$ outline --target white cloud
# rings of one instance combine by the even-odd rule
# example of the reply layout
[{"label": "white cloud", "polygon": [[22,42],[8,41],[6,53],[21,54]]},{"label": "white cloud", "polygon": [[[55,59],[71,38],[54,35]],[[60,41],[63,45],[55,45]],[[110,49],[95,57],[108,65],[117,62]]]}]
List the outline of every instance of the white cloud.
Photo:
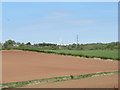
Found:
[{"label": "white cloud", "polygon": [[34,24],[28,25],[21,27],[15,29],[18,30],[36,30],[41,29],[39,30],[44,29],[51,28],[56,26],[56,24],[51,24],[53,23],[49,24],[50,23],[46,24]]},{"label": "white cloud", "polygon": [[80,20],[78,21],[73,21],[68,23],[78,25],[81,24],[91,24],[95,23],[91,20]]},{"label": "white cloud", "polygon": [[45,17],[45,18],[50,19],[62,18],[70,16],[70,14],[63,12],[52,12],[50,15]]},{"label": "white cloud", "polygon": [[68,16],[68,14],[63,12],[55,12],[54,11],[53,16],[60,17],[64,17]]}]

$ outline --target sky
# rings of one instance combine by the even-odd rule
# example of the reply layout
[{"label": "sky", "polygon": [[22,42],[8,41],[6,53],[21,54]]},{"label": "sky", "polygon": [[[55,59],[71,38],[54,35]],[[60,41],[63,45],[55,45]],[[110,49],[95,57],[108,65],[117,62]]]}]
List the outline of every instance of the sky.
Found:
[{"label": "sky", "polygon": [[78,34],[80,44],[87,43],[106,43],[118,41],[118,3],[116,2],[4,2],[2,5],[2,28],[3,26],[2,36],[3,42],[4,42],[9,39],[14,40],[17,42],[21,42],[28,43],[26,42],[37,43],[43,43],[41,42],[60,44],[69,44],[76,43],[76,39]]}]

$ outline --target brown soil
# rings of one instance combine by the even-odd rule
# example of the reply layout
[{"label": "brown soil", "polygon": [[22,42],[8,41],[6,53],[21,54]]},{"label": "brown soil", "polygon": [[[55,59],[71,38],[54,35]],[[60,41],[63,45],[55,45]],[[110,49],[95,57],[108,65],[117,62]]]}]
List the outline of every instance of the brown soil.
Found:
[{"label": "brown soil", "polygon": [[27,87],[21,87],[24,88],[115,88],[113,87],[118,88],[118,75],[116,74],[112,75],[109,75],[99,76],[87,78],[78,80],[63,81],[61,82],[47,83],[43,83],[35,85],[25,86]]},{"label": "brown soil", "polygon": [[118,70],[118,61],[101,60],[85,58],[81,58],[70,56],[65,56],[49,54],[33,52],[24,51],[10,50],[6,50],[2,51],[2,57],[3,73],[2,71],[3,79],[3,83],[11,82],[22,81],[37,79],[46,78],[61,76],[76,75],[86,74],[90,73],[101,72],[114,71]]}]

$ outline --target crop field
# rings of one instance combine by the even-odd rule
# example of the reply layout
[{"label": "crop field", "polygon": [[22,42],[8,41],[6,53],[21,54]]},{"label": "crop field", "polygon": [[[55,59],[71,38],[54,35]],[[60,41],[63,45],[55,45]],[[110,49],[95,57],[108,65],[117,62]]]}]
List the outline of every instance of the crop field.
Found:
[{"label": "crop field", "polygon": [[[26,84],[28,84],[31,82],[35,81],[35,82],[40,80],[40,82],[46,82],[46,81],[48,82],[52,80],[53,82],[63,81],[67,81],[71,79],[77,79],[81,78],[90,77],[98,75],[110,73],[116,71],[118,71],[118,62],[120,61],[102,60],[90,58],[84,58],[69,56],[63,56],[55,54],[51,54],[38,52],[34,52],[17,50],[3,50],[2,53],[3,72],[3,85],[12,85],[16,84],[18,87],[22,87]],[[100,87],[104,87],[98,85],[98,89]],[[112,83],[113,79],[112,78],[109,82],[111,81]],[[117,77],[113,77],[115,78],[115,82]],[[32,87],[32,85],[29,86]],[[104,72],[106,73],[101,73]],[[117,87],[116,83],[115,84]],[[77,87],[79,87],[78,85]],[[10,88],[12,88],[11,86]],[[73,86],[74,88],[74,85]]]},{"label": "crop field", "polygon": [[108,3],[100,2],[89,2],[89,0],[82,2],[67,0],[64,3],[62,0],[53,2],[47,0],[44,2],[28,2],[31,0],[27,0],[27,2],[12,2],[10,3],[6,0],[2,5],[2,17],[3,23],[2,21],[3,31],[1,28],[1,33],[2,37],[0,43],[0,56],[1,61],[0,76],[1,77],[0,88],[2,87],[3,90],[10,89],[10,90],[28,88],[52,88],[67,88],[65,89],[73,88],[85,90],[89,90],[94,88],[94,90],[98,89],[102,89],[109,90],[109,89],[118,90],[119,87],[118,82],[118,75],[120,74],[120,70],[118,66],[120,61],[120,42],[117,37],[118,37],[117,26],[118,26],[116,20],[118,16],[117,14],[118,10],[118,5],[120,5],[115,2]]},{"label": "crop field", "polygon": [[23,48],[25,49],[21,48],[13,48],[15,49],[28,51],[32,51],[46,53],[51,53],[63,55],[77,56],[82,57],[90,58],[94,58],[109,59],[116,60],[120,60],[120,58],[118,54],[118,49],[108,50],[44,50],[37,48]]},{"label": "crop field", "polygon": [[50,51],[58,54],[62,54],[65,55],[63,54],[67,55],[80,56],[91,58],[95,57],[105,59],[113,59],[118,60],[119,59],[118,56],[118,50],[48,50]]}]

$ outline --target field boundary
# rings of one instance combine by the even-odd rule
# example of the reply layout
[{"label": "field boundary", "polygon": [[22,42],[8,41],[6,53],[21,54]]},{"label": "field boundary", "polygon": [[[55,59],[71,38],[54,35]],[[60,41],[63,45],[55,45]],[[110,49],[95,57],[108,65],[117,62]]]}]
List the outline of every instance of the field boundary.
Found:
[{"label": "field boundary", "polygon": [[74,56],[88,58],[96,58],[104,60],[114,60],[119,61],[120,59],[119,55],[117,58],[104,57],[100,56],[92,56],[80,54],[67,53],[63,52],[57,52],[50,50],[40,50],[36,49],[22,48],[23,49],[19,48],[13,48],[8,50],[18,50],[27,51],[38,52],[45,53],[54,54],[68,56]]},{"label": "field boundary", "polygon": [[120,73],[120,71],[113,71],[111,72],[101,72],[88,74],[82,75],[73,75],[67,76],[55,77],[51,78],[41,79],[31,80],[18,82],[4,83],[2,85],[3,90],[4,89],[9,88],[13,88],[22,87],[30,85],[34,85],[42,83],[58,82],[72,80],[81,79],[91,77],[103,75],[111,74]]}]

